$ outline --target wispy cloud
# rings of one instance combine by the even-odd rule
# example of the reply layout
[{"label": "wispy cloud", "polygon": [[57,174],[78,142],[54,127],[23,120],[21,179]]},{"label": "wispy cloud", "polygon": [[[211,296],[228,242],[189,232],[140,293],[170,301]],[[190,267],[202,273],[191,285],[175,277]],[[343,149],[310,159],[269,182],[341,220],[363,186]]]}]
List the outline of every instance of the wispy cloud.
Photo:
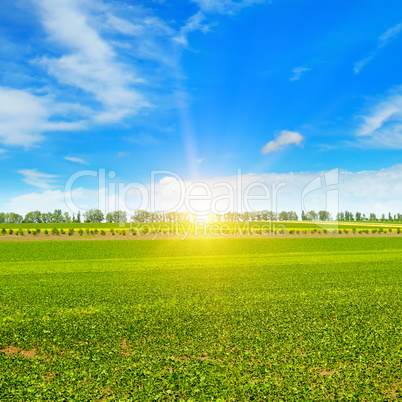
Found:
[{"label": "wispy cloud", "polygon": [[230,0],[191,0],[198,4],[201,10],[207,13],[211,13],[226,14],[230,15],[238,12],[242,9],[253,5],[260,4],[268,2],[267,0],[242,0],[238,1]]},{"label": "wispy cloud", "polygon": [[154,14],[152,8],[115,2],[108,3],[97,0],[80,1],[76,0],[32,0],[46,36],[46,53],[38,54],[35,60],[29,60],[48,74],[41,77],[44,87],[35,89],[13,88],[0,87],[0,144],[30,147],[36,145],[45,139],[45,133],[53,131],[67,131],[87,129],[93,125],[113,124],[125,120],[145,111],[170,110],[177,90],[177,81],[183,78],[180,66],[180,55],[184,48],[190,49],[188,36],[195,31],[208,32],[213,24],[208,13],[232,14],[245,7],[264,2],[260,0],[223,1],[211,0],[195,0],[200,9],[185,20],[181,27],[175,22],[165,21]]},{"label": "wispy cloud", "polygon": [[55,42],[65,49],[65,53],[59,58],[42,57],[42,63],[53,76],[61,83],[76,87],[94,96],[95,100],[101,104],[103,108],[94,118],[100,122],[109,122],[118,121],[129,115],[135,114],[141,109],[151,105],[138,90],[134,88],[137,78],[131,68],[117,60],[117,55],[113,49],[89,23],[91,19],[88,10],[84,8],[84,3],[79,3],[75,1],[63,0],[56,2],[52,0],[40,0],[39,4],[40,14],[42,23],[51,41]]},{"label": "wispy cloud", "polygon": [[23,181],[28,184],[42,189],[47,189],[51,188],[51,185],[58,176],[44,173],[40,172],[35,169],[25,169],[17,171],[23,176]]},{"label": "wispy cloud", "polygon": [[355,63],[354,70],[355,74],[357,74],[378,54],[378,50],[386,46],[402,32],[402,23],[401,23],[389,29],[381,35],[379,36],[377,46],[375,50],[371,52],[368,56],[362,59]]},{"label": "wispy cloud", "polygon": [[34,95],[26,91],[2,87],[0,87],[0,143],[7,145],[30,147],[44,140],[43,133],[49,131],[69,131],[81,129],[85,127],[85,122],[71,122],[55,119],[60,112],[59,107],[51,97],[41,96]]},{"label": "wispy cloud", "polygon": [[75,163],[86,165],[88,164],[88,162],[81,158],[75,157],[69,157],[68,156],[64,157],[65,160]]},{"label": "wispy cloud", "polygon": [[124,157],[128,157],[132,155],[128,152],[120,151],[122,152],[118,152],[118,157],[120,158]]},{"label": "wispy cloud", "polygon": [[308,68],[303,66],[299,66],[299,67],[294,68],[293,72],[293,76],[290,79],[290,81],[297,81],[301,78],[304,73],[311,70],[311,68]]},{"label": "wispy cloud", "polygon": [[395,88],[380,101],[376,104],[364,115],[359,117],[364,121],[356,132],[358,143],[364,145],[376,148],[402,149],[402,85]]},{"label": "wispy cloud", "polygon": [[144,145],[144,146],[156,144],[159,141],[151,135],[150,134],[146,134],[142,133],[144,134],[139,134],[134,136],[128,137],[123,138],[129,142],[140,145]]},{"label": "wispy cloud", "polygon": [[386,46],[389,42],[397,37],[402,31],[402,23],[400,23],[395,26],[391,28],[384,33],[379,37],[379,41],[378,46],[380,48]]},{"label": "wispy cloud", "polygon": [[213,24],[205,24],[206,17],[203,12],[199,11],[188,19],[185,24],[180,30],[178,34],[174,38],[175,41],[181,44],[186,47],[188,46],[188,37],[189,33],[196,31],[200,31],[204,33],[209,32]]},{"label": "wispy cloud", "polygon": [[283,130],[277,137],[266,144],[261,150],[261,154],[266,154],[278,151],[283,149],[290,145],[294,144],[295,145],[300,146],[304,138],[300,133],[286,130]]}]

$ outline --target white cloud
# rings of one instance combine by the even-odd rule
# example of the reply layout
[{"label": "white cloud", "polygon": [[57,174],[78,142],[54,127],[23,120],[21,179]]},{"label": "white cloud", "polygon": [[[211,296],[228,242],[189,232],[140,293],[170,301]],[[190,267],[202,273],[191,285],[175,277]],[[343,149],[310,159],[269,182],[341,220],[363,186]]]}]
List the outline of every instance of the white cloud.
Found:
[{"label": "white cloud", "polygon": [[304,73],[311,70],[311,68],[308,68],[306,67],[301,66],[299,67],[294,68],[293,72],[293,76],[290,79],[290,81],[298,81]]},{"label": "white cloud", "polygon": [[66,156],[65,158],[64,156],[64,159],[71,162],[80,164],[84,164],[85,165],[89,163],[84,160],[84,159],[76,157],[70,157]]},{"label": "white cloud", "polygon": [[57,43],[66,49],[67,53],[59,58],[43,58],[42,62],[47,68],[49,73],[57,78],[60,83],[77,87],[90,94],[102,105],[104,110],[95,117],[100,123],[118,121],[129,115],[136,114],[140,109],[151,106],[142,94],[132,86],[138,81],[131,67],[117,61],[117,56],[112,48],[89,23],[90,19],[89,11],[84,9],[84,3],[72,0],[61,0],[57,2],[50,0],[39,0],[42,23],[51,40]]},{"label": "white cloud", "polygon": [[[43,141],[45,133],[51,131],[66,131],[86,129],[91,121],[100,124],[118,122],[145,109],[153,108],[148,99],[162,107],[171,108],[170,96],[174,96],[174,89],[167,84],[172,76],[176,84],[183,76],[180,66],[180,46],[188,47],[188,34],[194,31],[208,32],[212,25],[207,23],[206,13],[232,14],[245,7],[264,2],[263,0],[196,0],[200,10],[186,20],[181,29],[172,28],[176,22],[166,22],[154,15],[152,8],[118,3],[104,3],[99,0],[31,0],[35,6],[47,37],[49,50],[47,56],[39,55],[35,62],[44,67],[50,76],[55,77],[60,84],[69,86],[89,94],[78,98],[83,102],[92,99],[86,106],[65,102],[52,96],[38,94],[52,91],[52,83],[33,94],[26,90],[5,88],[0,88],[0,144],[30,147]],[[163,87],[165,94],[148,94],[153,89],[158,90]],[[58,91],[63,96],[69,96],[67,91]]]},{"label": "white cloud", "polygon": [[375,51],[372,51],[370,55],[366,57],[355,63],[354,70],[355,74],[358,74],[363,68],[365,66],[377,55],[377,51],[382,48],[386,46],[402,32],[402,23],[401,23],[387,30],[386,32],[379,36],[377,46]]},{"label": "white cloud", "polygon": [[191,0],[196,3],[197,3],[201,10],[207,13],[211,13],[226,14],[230,15],[239,12],[241,9],[257,4],[267,3],[267,0],[242,0],[238,1],[230,0]]},{"label": "white cloud", "polygon": [[42,189],[49,189],[54,181],[58,176],[50,174],[39,172],[35,169],[24,169],[17,172],[23,175],[23,181],[28,184]]},{"label": "white cloud", "polygon": [[85,126],[85,122],[77,122],[73,123],[60,121],[49,121],[58,114],[57,106],[50,97],[33,95],[26,91],[2,87],[0,87],[0,143],[7,145],[30,147],[44,140],[43,133],[49,131],[59,131],[76,130],[81,129]]},{"label": "white cloud", "polygon": [[200,31],[204,33],[204,34],[209,32],[213,24],[205,24],[206,17],[203,12],[199,11],[188,19],[185,24],[180,30],[178,35],[174,37],[174,40],[184,46],[188,46],[188,38],[189,33],[196,31]]},{"label": "white cloud", "polygon": [[355,63],[354,69],[354,73],[357,74],[362,70],[365,65],[366,65],[374,58],[375,54],[374,52],[367,57]]},{"label": "white cloud", "polygon": [[132,155],[128,152],[125,152],[121,151],[123,152],[118,152],[118,157],[128,157]]},{"label": "white cloud", "polygon": [[300,133],[286,130],[283,130],[277,137],[266,144],[261,150],[261,154],[266,154],[278,151],[283,149],[292,144],[300,146],[304,138]]},{"label": "white cloud", "polygon": [[384,33],[379,37],[379,42],[378,47],[382,47],[387,45],[390,41],[394,39],[401,33],[402,29],[402,23],[400,23],[395,26],[391,28]]},{"label": "white cloud", "polygon": [[66,196],[65,192],[59,189],[55,190],[48,189],[42,192],[35,192],[22,195],[13,198],[4,204],[3,209],[9,211],[19,211],[19,213],[24,215],[29,212],[35,210],[39,210],[42,212],[54,211],[56,209],[60,209],[64,211],[72,212],[78,212],[79,209],[89,209],[97,205],[97,200],[102,191],[98,191],[87,189],[79,188],[73,190],[71,196],[78,204],[79,208],[75,208],[71,211],[69,209],[66,203]]},{"label": "white cloud", "polygon": [[106,16],[106,24],[111,28],[123,34],[128,35],[133,35],[135,36],[140,34],[143,33],[144,29],[143,25],[139,24],[134,24],[122,18],[120,18],[110,13],[109,12]]},{"label": "white cloud", "polygon": [[[211,190],[212,201],[229,194],[228,187],[233,189],[231,202],[229,196],[214,204],[207,200],[191,201],[188,192],[182,200],[180,189],[189,189],[194,182],[187,181],[180,184],[173,176],[166,176],[154,185],[156,210],[166,210],[170,208],[177,210],[186,210],[189,205],[200,212],[213,206],[219,211],[232,210],[295,210],[300,216],[302,204],[306,210],[317,211],[328,208],[333,215],[339,210],[367,213],[374,212],[378,214],[401,213],[402,183],[402,165],[397,165],[386,169],[356,172],[334,170],[329,174],[323,171],[313,172],[272,173],[254,174],[207,179],[201,182]],[[24,213],[37,209],[44,211],[58,209],[76,211],[82,209],[99,208],[105,212],[118,209],[125,210],[130,213],[139,208],[146,208],[147,199],[142,197],[140,192],[133,190],[123,194],[110,193],[104,187],[99,190],[79,188],[73,190],[71,195],[74,205],[67,205],[65,199],[69,199],[62,190],[48,190],[21,195],[8,200],[0,209]],[[244,197],[238,197],[239,191],[243,195],[268,195],[265,200],[253,200],[239,208],[236,202]],[[339,189],[339,206],[337,197],[329,199],[337,193],[326,191]],[[148,195],[151,187],[149,183],[143,183]],[[258,185],[254,191],[245,192],[252,185]],[[202,189],[199,194],[206,194]],[[192,196],[197,192],[191,192]],[[99,179],[94,177],[95,182]]]},{"label": "white cloud", "polygon": [[377,148],[381,148],[402,149],[402,87],[396,87],[390,95],[387,95],[385,99],[376,104],[366,115],[361,116],[363,123],[359,128],[356,134],[360,144]]}]

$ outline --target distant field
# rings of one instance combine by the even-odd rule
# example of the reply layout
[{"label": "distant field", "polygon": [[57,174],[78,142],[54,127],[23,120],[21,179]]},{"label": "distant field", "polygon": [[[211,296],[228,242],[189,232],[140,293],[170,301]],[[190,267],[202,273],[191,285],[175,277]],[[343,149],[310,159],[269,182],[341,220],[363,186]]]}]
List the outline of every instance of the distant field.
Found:
[{"label": "distant field", "polygon": [[115,240],[119,238],[132,239],[145,238],[149,239],[158,238],[171,238],[177,237],[181,238],[218,237],[247,237],[251,236],[270,237],[328,236],[332,235],[355,236],[379,235],[384,236],[402,236],[402,223],[375,222],[344,222],[340,223],[334,222],[305,222],[240,222],[232,223],[228,222],[214,223],[158,223],[136,224],[110,224],[106,223],[90,224],[73,223],[69,224],[40,224],[0,225],[0,241],[20,241],[22,236],[27,240],[61,240],[65,239],[74,240],[83,240],[104,238]]},{"label": "distant field", "polygon": [[141,400],[300,400],[395,400],[402,397],[401,361],[402,355],[402,243],[400,238],[366,238],[224,239],[133,241],[38,242],[0,243],[0,400],[114,400],[118,401]]},{"label": "distant field", "polygon": [[[298,221],[290,221],[260,222],[239,222],[235,223],[231,222],[225,222],[215,223],[215,225],[222,226],[237,227],[241,228],[248,225],[250,226],[254,225],[266,227],[270,225],[273,227],[280,228],[284,227],[289,230],[292,229],[307,229],[324,228],[332,229],[336,227],[350,229],[351,227],[368,229],[382,227],[386,228],[391,227],[398,227],[402,228],[402,222],[339,222],[334,221],[322,222]],[[100,230],[120,229],[130,229],[130,227],[139,228],[143,227],[160,228],[165,228],[169,227],[173,229],[178,226],[190,227],[194,227],[194,224],[185,223],[181,224],[157,223],[127,223],[123,224],[113,223],[75,223],[51,223],[29,224],[25,223],[21,224],[4,224],[0,223],[0,231],[2,228],[9,229],[42,229],[63,228],[67,231],[69,228],[80,229],[96,229]]]}]

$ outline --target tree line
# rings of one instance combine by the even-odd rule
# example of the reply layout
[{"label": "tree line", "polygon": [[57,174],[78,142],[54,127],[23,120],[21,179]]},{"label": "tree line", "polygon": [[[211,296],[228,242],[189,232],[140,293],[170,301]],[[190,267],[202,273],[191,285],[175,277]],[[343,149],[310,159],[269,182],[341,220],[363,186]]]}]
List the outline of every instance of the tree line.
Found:
[{"label": "tree line", "polygon": [[37,210],[28,213],[24,216],[13,212],[8,213],[0,212],[0,223],[14,223],[18,224],[23,223],[93,223],[99,223],[104,221],[111,223],[127,222],[127,213],[123,211],[114,211],[104,215],[102,211],[98,209],[92,209],[85,212],[81,215],[80,211],[76,214],[71,215],[67,212],[63,212],[59,209],[52,212],[43,213]]},{"label": "tree line", "polygon": [[367,217],[365,213],[358,212],[354,213],[348,211],[343,212],[339,212],[337,215],[336,220],[341,221],[390,221],[388,222],[397,221],[402,221],[402,214],[398,213],[393,215],[389,212],[387,217],[385,213],[379,217],[374,213],[369,213]]},{"label": "tree line", "polygon": [[[72,215],[57,208],[54,212],[43,213],[37,210],[28,213],[24,216],[13,212],[5,213],[0,211],[0,223],[12,223],[16,224],[25,223],[98,223],[104,222],[111,223],[126,223],[129,217],[125,211],[118,211],[110,212],[105,215],[100,209],[92,209],[81,214],[81,212]],[[296,212],[292,211],[272,212],[274,211],[262,210],[264,211],[240,212],[227,212],[223,214],[218,213],[210,215],[208,220],[215,222],[282,221],[297,221],[299,218]],[[132,222],[141,223],[178,223],[189,222],[195,218],[187,212],[162,212],[164,211],[151,212],[144,210],[137,210],[130,218]],[[375,213],[366,214],[358,212],[354,213],[347,211],[337,213],[336,220],[341,221],[402,221],[402,214],[383,214],[378,219]],[[330,221],[333,219],[331,215],[328,211],[323,210],[316,212],[313,210],[306,212],[302,210],[301,221]]]}]

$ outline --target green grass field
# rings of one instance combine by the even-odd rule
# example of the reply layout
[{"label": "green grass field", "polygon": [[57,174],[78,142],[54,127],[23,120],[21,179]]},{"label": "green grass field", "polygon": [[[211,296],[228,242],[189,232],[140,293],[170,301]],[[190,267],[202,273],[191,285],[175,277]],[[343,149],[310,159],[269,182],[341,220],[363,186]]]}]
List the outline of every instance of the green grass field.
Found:
[{"label": "green grass field", "polygon": [[200,239],[196,240],[45,242],[0,242],[0,401],[43,400],[61,401],[132,400],[210,400],[233,401],[256,400],[396,400],[402,397],[402,315],[402,241],[399,237],[371,238]]}]

